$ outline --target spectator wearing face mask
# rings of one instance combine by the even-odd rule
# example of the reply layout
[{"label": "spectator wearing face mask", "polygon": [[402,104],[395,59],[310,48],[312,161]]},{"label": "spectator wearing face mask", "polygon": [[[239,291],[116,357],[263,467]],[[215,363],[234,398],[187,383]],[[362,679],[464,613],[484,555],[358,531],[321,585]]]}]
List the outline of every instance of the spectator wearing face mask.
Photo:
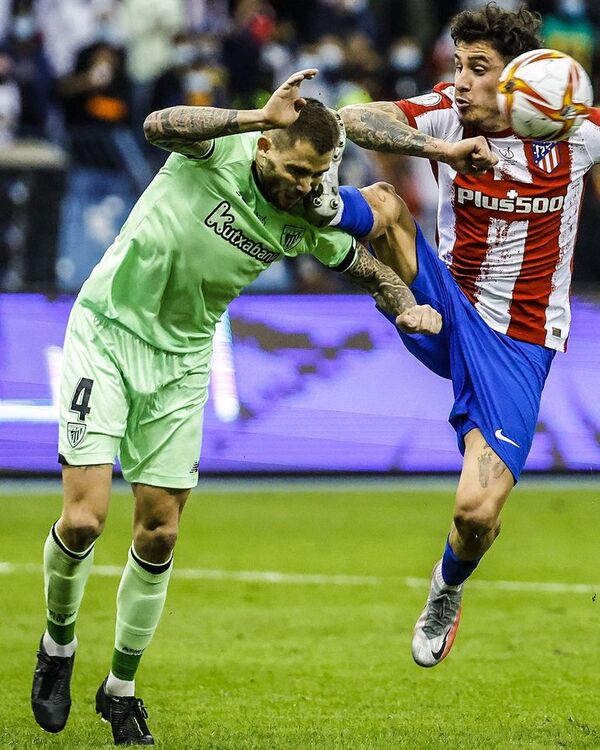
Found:
[{"label": "spectator wearing face mask", "polygon": [[39,33],[32,0],[17,0],[13,5],[13,10],[5,45],[6,49],[13,61],[12,74],[19,89],[21,105],[21,111],[18,132],[20,136],[42,138],[46,137],[46,129],[54,87],[54,76],[43,47],[41,37]]},{"label": "spectator wearing face mask", "polygon": [[233,15],[231,28],[224,41],[223,52],[223,61],[229,72],[229,91],[236,108],[255,107],[262,93],[266,92],[270,82],[265,75],[265,70],[260,64],[262,50],[268,46],[273,40],[277,24],[276,15],[270,3],[265,0],[240,0]]},{"label": "spectator wearing face mask", "polygon": [[14,78],[14,62],[10,54],[5,50],[0,49],[0,149],[4,149],[12,143],[18,129],[21,106],[21,100],[19,88]]},{"label": "spectator wearing face mask", "polygon": [[171,65],[157,80],[153,89],[151,100],[151,110],[153,111],[183,104],[190,106],[220,106],[226,81],[226,73],[220,62],[220,43],[217,37],[207,34],[190,34],[182,31],[173,37]]},{"label": "spectator wearing face mask", "polygon": [[44,47],[56,76],[61,79],[73,71],[77,52],[94,40],[98,24],[98,16],[99,8],[105,9],[115,4],[116,0],[35,0],[35,7],[37,22],[43,39]]},{"label": "spectator wearing face mask", "polygon": [[334,29],[341,34],[351,34],[359,31],[369,37],[371,41],[375,41],[376,33],[375,15],[372,8],[373,4],[367,0],[317,0],[315,11],[312,17],[312,28],[313,36],[318,38]]},{"label": "spectator wearing face mask", "polygon": [[123,49],[101,37],[91,44],[85,47],[78,53],[74,72],[62,80],[59,88],[64,106],[66,125],[71,126],[98,124],[106,126],[127,124],[129,120],[129,83],[125,70]]},{"label": "spectator wearing face mask", "polygon": [[399,37],[391,44],[387,58],[387,71],[386,78],[389,94],[384,98],[391,98],[395,100],[410,98],[418,95],[427,89],[430,84],[430,78],[426,69],[421,46],[417,39],[413,37]]},{"label": "spectator wearing face mask", "polygon": [[[340,83],[343,77],[343,67],[345,59],[345,53],[343,41],[337,35],[328,34],[319,38],[318,42],[303,45],[299,50],[297,56],[288,61],[288,67],[290,71],[307,67],[315,67],[319,69],[319,76],[312,80],[304,82],[305,96],[316,98],[332,108],[337,108],[340,95]],[[279,75],[279,71],[274,68],[273,75]]]},{"label": "spectator wearing face mask", "polygon": [[184,30],[185,22],[185,9],[183,0],[122,0],[121,11],[121,20],[125,36],[127,72],[132,84],[132,121],[135,133],[143,143],[142,123],[150,110],[150,100],[155,82],[170,67],[172,59],[172,38],[178,32]]},{"label": "spectator wearing face mask", "polygon": [[[290,74],[302,68],[297,66],[297,56],[298,47],[297,28],[291,21],[278,19],[270,37],[260,48],[260,66],[264,70],[266,79],[265,84],[268,90],[272,90],[280,78]],[[313,62],[307,67],[313,67]],[[305,81],[304,83],[312,83],[312,81]]]},{"label": "spectator wearing face mask", "polygon": [[104,167],[117,170],[120,163],[113,153],[111,132],[130,124],[131,118],[130,112],[131,88],[125,67],[125,55],[123,47],[118,42],[107,19],[96,27],[96,39],[78,52],[73,73],[60,79],[58,90],[63,106],[65,122],[74,161],[81,166]]}]

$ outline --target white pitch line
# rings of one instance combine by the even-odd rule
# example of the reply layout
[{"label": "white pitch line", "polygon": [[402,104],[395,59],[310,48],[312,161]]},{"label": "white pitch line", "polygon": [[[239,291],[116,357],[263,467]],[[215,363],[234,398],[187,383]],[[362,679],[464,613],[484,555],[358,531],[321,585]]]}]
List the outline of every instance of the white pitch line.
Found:
[{"label": "white pitch line", "polygon": [[[468,588],[473,588],[487,590],[497,590],[519,592],[548,593],[582,593],[587,594],[600,592],[600,584],[591,584],[548,582],[509,581],[497,580],[491,581],[487,580],[473,579],[468,582]],[[429,586],[429,579],[407,577],[403,579],[406,586],[412,588],[420,588],[424,585]]]},{"label": "white pitch line", "polygon": [[[402,578],[394,577],[286,573],[278,571],[242,571],[215,569],[175,568],[173,572],[174,577],[190,580],[225,580],[245,582],[298,585],[365,586],[376,586],[388,583],[399,583],[409,588],[427,588],[431,580],[427,578],[406,577]],[[469,588],[518,592],[584,594],[594,594],[600,591],[600,584],[562,583],[557,582],[497,581],[475,579],[469,582]],[[9,575],[21,573],[42,574],[42,567],[33,563],[19,564],[7,562],[0,562],[0,575]],[[121,577],[123,567],[108,565],[95,565],[92,573],[102,577]]]}]

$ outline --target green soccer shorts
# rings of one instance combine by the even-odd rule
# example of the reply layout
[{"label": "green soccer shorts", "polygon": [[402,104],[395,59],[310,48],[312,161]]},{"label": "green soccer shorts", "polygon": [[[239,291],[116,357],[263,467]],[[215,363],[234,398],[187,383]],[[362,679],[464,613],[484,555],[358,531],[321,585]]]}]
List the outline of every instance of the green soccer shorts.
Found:
[{"label": "green soccer shorts", "polygon": [[70,317],[65,340],[62,369],[59,426],[59,460],[67,465],[82,466],[112,463],[119,456],[123,475],[127,481],[177,489],[191,488],[197,484],[204,408],[207,399],[211,351],[178,354],[158,350],[109,320],[96,316],[92,311],[76,303]]}]

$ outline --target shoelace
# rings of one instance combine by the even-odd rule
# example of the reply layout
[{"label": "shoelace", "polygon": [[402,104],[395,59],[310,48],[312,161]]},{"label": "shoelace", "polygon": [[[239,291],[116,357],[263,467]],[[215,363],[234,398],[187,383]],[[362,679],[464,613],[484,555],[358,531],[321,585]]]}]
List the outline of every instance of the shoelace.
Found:
[{"label": "shoelace", "polygon": [[136,727],[141,736],[149,734],[149,730],[145,722],[148,717],[148,713],[146,708],[142,699],[138,698],[127,699],[119,700],[112,705],[112,715],[117,725],[116,729],[119,736],[126,734],[128,729],[128,725],[132,720]]},{"label": "shoelace", "polygon": [[449,612],[454,616],[460,601],[459,597],[453,596],[453,592],[446,591],[440,593],[431,599],[428,606],[427,623],[423,630],[428,636],[432,637],[439,636],[449,624],[446,616]]},{"label": "shoelace", "polygon": [[[61,657],[53,657],[40,650],[38,653],[38,660],[43,664],[44,684],[48,680],[55,680],[68,664],[68,659]],[[67,697],[67,685],[64,679],[60,679],[51,687],[55,687],[54,696],[59,700]],[[47,698],[51,692],[50,689],[43,689],[40,692],[40,697]]]}]

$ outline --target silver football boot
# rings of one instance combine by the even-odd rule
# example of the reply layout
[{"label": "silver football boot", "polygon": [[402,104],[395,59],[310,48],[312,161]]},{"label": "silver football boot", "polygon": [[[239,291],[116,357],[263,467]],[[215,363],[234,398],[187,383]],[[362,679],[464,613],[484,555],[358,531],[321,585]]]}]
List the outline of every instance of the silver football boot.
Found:
[{"label": "silver football boot", "polygon": [[339,180],[338,173],[346,143],[346,136],[345,129],[342,119],[338,113],[334,112],[339,127],[339,140],[334,152],[330,167],[323,176],[320,184],[308,194],[304,200],[304,205],[307,219],[314,225],[320,227],[327,226],[337,214],[340,207],[339,188]]},{"label": "silver football boot", "polygon": [[440,560],[434,567],[429,595],[424,609],[415,626],[412,644],[412,653],[414,661],[422,667],[432,667],[436,665],[446,657],[452,647],[460,621],[464,583],[457,586],[449,586],[442,581]]}]

